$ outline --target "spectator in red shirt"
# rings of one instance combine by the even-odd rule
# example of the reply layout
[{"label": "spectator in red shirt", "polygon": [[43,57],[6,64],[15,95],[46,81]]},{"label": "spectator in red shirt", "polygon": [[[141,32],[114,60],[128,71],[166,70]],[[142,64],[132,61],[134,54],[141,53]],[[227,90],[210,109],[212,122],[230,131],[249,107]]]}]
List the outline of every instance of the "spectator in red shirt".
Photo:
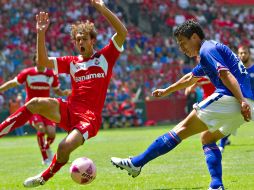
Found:
[{"label": "spectator in red shirt", "polygon": [[130,98],[126,98],[121,104],[120,106],[120,110],[122,118],[122,126],[125,127],[127,121],[129,122],[131,126],[134,126],[134,121],[136,117],[135,109],[135,105],[131,100]]}]

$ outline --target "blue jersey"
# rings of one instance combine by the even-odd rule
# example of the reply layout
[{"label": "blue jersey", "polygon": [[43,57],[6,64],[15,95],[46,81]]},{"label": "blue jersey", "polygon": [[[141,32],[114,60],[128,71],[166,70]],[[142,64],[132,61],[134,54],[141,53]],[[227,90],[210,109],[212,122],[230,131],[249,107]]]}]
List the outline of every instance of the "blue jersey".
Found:
[{"label": "blue jersey", "polygon": [[231,92],[223,83],[219,77],[219,72],[222,70],[227,70],[231,72],[234,76],[238,82],[242,92],[243,96],[246,98],[254,99],[252,91],[251,92],[250,78],[247,71],[242,62],[235,53],[234,53],[225,45],[212,40],[204,41],[201,46],[199,54],[200,54],[200,63],[192,70],[193,76],[208,76],[210,80],[216,88],[215,92],[226,95],[233,96]]},{"label": "blue jersey", "polygon": [[250,78],[251,88],[254,96],[254,65],[250,66],[252,67],[247,68],[248,73],[249,73]]}]

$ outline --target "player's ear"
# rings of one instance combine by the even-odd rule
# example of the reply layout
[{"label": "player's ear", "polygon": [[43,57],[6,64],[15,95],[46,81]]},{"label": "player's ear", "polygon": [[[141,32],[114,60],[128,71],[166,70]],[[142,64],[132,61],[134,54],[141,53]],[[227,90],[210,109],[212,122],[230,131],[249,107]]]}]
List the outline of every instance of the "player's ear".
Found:
[{"label": "player's ear", "polygon": [[198,35],[195,33],[193,33],[190,39],[195,40],[200,39]]}]

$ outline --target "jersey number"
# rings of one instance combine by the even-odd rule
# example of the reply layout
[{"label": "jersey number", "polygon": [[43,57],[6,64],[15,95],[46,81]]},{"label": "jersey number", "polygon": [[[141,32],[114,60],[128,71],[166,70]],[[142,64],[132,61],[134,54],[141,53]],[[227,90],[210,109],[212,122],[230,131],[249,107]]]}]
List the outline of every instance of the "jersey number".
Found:
[{"label": "jersey number", "polygon": [[239,61],[238,63],[238,67],[241,73],[242,74],[243,74],[247,75],[248,73],[245,67],[242,62],[243,61]]}]

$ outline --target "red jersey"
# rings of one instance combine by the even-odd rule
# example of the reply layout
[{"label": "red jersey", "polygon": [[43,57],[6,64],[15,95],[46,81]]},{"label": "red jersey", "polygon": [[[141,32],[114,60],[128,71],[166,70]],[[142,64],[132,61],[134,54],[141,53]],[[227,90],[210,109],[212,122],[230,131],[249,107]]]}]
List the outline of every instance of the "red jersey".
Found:
[{"label": "red jersey", "polygon": [[70,110],[77,115],[80,113],[85,113],[89,110],[95,113],[100,115],[103,108],[107,90],[112,74],[113,67],[116,61],[123,49],[119,47],[113,39],[109,43],[109,44],[99,51],[94,53],[90,58],[85,58],[84,60],[82,56],[67,56],[56,58],[50,58],[54,60],[55,68],[56,73],[66,73],[71,75],[72,90],[72,94],[68,98],[68,105]]},{"label": "red jersey", "polygon": [[58,76],[54,74],[52,70],[45,68],[44,72],[39,72],[36,67],[31,67],[23,70],[17,75],[16,80],[19,84],[21,84],[25,82],[26,88],[26,92],[27,96],[26,98],[26,102],[35,97],[49,97],[50,93],[50,87],[57,88],[59,88],[59,83]]},{"label": "red jersey", "polygon": [[203,98],[204,99],[211,95],[216,89],[214,85],[212,84],[210,80],[204,77],[199,80],[198,81],[198,82],[201,86],[203,90],[204,93]]}]

